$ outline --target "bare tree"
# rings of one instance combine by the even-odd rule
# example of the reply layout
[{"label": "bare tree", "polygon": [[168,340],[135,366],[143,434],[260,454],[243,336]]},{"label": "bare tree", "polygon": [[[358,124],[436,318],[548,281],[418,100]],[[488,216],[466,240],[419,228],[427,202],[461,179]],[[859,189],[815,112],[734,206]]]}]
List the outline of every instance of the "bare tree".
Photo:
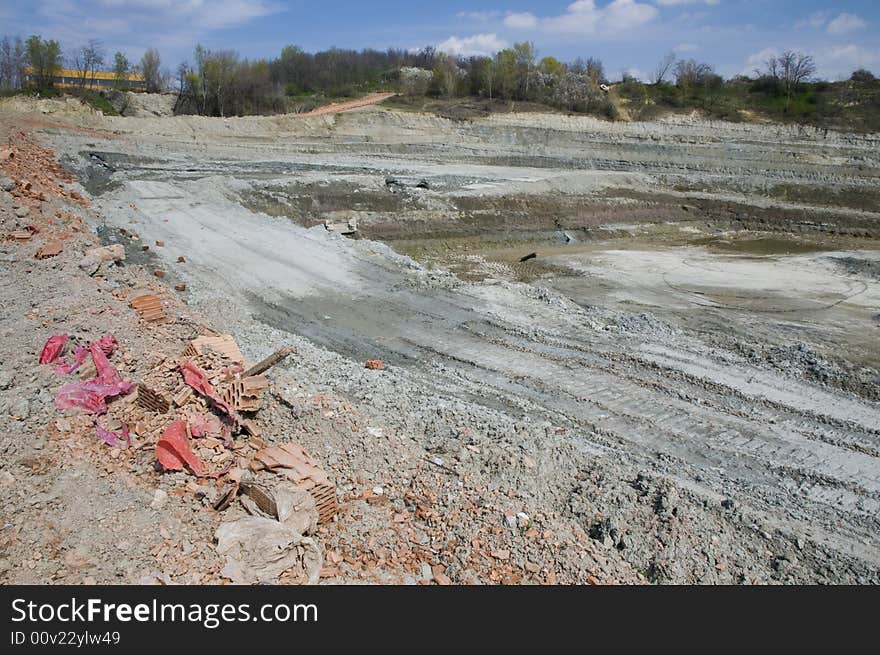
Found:
[{"label": "bare tree", "polygon": [[665,55],[654,70],[651,80],[655,85],[661,84],[669,73],[676,60],[676,56],[674,52],[670,52]]},{"label": "bare tree", "polygon": [[21,38],[17,36],[14,40],[6,36],[0,42],[0,88],[9,88],[14,89],[22,87],[22,79],[25,62],[25,49],[24,44]]},{"label": "bare tree", "polygon": [[96,78],[96,73],[104,67],[106,60],[106,52],[99,40],[93,39],[88,42],[86,51],[87,57],[87,63],[89,70],[92,84],[93,86]]},{"label": "bare tree", "polygon": [[104,65],[105,59],[105,52],[99,40],[95,39],[91,39],[88,43],[74,52],[70,59],[71,67],[77,71],[79,87],[83,88],[90,83],[93,85],[95,80],[97,71]]},{"label": "bare tree", "polygon": [[698,62],[692,59],[678,61],[675,67],[676,84],[686,92],[695,87],[705,86],[710,79],[714,74],[713,68],[708,63]]},{"label": "bare tree", "polygon": [[585,61],[581,57],[577,57],[575,60],[570,63],[567,68],[569,73],[570,72],[577,75],[584,73],[587,69],[587,65]]},{"label": "bare tree", "polygon": [[79,86],[84,86],[86,75],[83,62],[82,49],[78,49],[68,54],[65,57],[67,66],[72,72],[76,74],[76,84]]},{"label": "bare tree", "polygon": [[772,57],[765,63],[767,75],[781,83],[786,93],[787,101],[790,103],[792,93],[796,90],[799,85],[815,75],[817,67],[812,56],[803,53],[787,50],[778,57]]},{"label": "bare tree", "polygon": [[432,69],[434,65],[438,53],[435,47],[431,45],[428,45],[418,51],[415,55],[413,66],[428,69]]}]

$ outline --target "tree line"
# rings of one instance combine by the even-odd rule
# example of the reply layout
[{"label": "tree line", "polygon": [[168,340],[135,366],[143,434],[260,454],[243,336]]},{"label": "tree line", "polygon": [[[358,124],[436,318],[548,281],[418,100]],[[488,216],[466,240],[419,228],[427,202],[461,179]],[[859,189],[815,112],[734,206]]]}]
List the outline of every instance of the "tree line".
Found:
[{"label": "tree line", "polygon": [[301,109],[309,109],[311,102],[330,97],[344,97],[381,89],[397,91],[409,97],[423,96],[441,98],[481,96],[491,99],[539,102],[572,111],[600,111],[609,104],[600,87],[606,80],[602,63],[594,58],[564,64],[552,57],[539,58],[534,45],[526,42],[498,52],[494,57],[456,57],[429,47],[416,51],[393,49],[382,51],[367,49],[358,51],[335,48],[310,54],[297,46],[286,46],[276,59],[243,60],[232,50],[209,50],[197,45],[192,63],[183,63],[178,69],[178,112],[219,116],[284,111],[295,101]]},{"label": "tree line", "polygon": [[[177,90],[176,112],[218,116],[242,115],[306,110],[330,98],[352,96],[376,90],[394,90],[409,98],[434,98],[481,97],[491,100],[536,102],[568,111],[613,116],[613,109],[607,94],[607,79],[602,61],[594,57],[565,62],[549,56],[541,57],[533,44],[527,41],[499,51],[493,56],[453,56],[430,46],[417,50],[331,49],[310,53],[295,45],[286,46],[275,59],[247,59],[230,49],[213,50],[197,45],[191,61],[180,62],[174,75],[164,66],[157,50],[149,49],[137,63],[117,51],[110,60],[100,41],[92,40],[63,54],[59,42],[34,35],[27,39],[4,37],[0,44],[0,88],[22,88],[26,65],[32,69],[32,84],[38,89],[49,88],[62,63],[77,71],[77,86],[87,87],[99,70],[113,70],[118,88],[125,88],[128,75],[136,71],[145,77],[147,91]],[[672,52],[661,59],[647,82],[656,89],[673,84],[681,94],[716,94],[727,82],[710,64],[692,59],[679,59]],[[809,54],[789,51],[767,60],[762,69],[756,71],[752,82],[765,92],[785,97],[789,103],[801,84],[815,77],[817,66]],[[853,80],[874,80],[870,71],[855,71]],[[623,83],[636,82],[624,74]]]}]

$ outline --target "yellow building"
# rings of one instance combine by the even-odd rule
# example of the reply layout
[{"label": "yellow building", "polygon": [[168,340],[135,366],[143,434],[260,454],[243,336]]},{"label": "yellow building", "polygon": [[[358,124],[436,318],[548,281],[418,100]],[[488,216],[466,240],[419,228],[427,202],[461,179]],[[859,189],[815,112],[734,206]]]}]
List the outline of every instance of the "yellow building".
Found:
[{"label": "yellow building", "polygon": [[[115,72],[99,71],[90,72],[71,69],[61,69],[52,78],[54,87],[61,88],[78,88],[82,86],[88,89],[96,90],[112,88],[118,86],[134,89],[146,89],[146,84],[144,76],[138,73],[132,73],[124,76],[121,84],[117,84],[117,78]],[[24,78],[26,83],[32,82],[34,78],[34,69],[27,66],[24,70]],[[82,83],[85,76],[85,84]]]}]

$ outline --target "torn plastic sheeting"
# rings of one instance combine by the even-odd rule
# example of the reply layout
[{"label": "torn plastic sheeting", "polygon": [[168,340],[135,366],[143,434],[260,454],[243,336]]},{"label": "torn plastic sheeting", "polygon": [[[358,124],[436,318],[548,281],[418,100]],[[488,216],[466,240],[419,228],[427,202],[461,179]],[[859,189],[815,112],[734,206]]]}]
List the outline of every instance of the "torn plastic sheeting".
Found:
[{"label": "torn plastic sheeting", "polygon": [[277,583],[279,577],[285,574],[291,582],[312,585],[318,583],[323,562],[322,551],[312,538],[302,536],[284,524],[259,516],[249,516],[234,521],[221,524],[215,532],[218,553],[226,556],[226,564],[220,574],[238,584],[256,584]]},{"label": "torn plastic sheeting", "polygon": [[[136,386],[133,382],[124,381],[107,358],[106,352],[112,352],[119,342],[111,335],[106,335],[97,341],[89,343],[88,349],[80,347],[75,351],[73,364],[61,363],[55,370],[59,373],[70,373],[78,368],[90,353],[98,373],[94,379],[66,384],[59,389],[55,398],[55,406],[63,410],[83,409],[90,413],[101,415],[107,411],[106,398],[129,394]],[[48,362],[56,361],[61,350],[69,337],[65,335],[57,335],[49,340],[43,350]],[[41,355],[41,362],[45,358]]]},{"label": "torn plastic sheeting", "polygon": [[74,355],[74,361],[69,364],[63,361],[59,361],[59,365],[54,369],[56,373],[66,375],[75,372],[85,361],[89,354],[89,351],[86,347],[80,346],[76,348]]},{"label": "torn plastic sheeting", "polygon": [[214,396],[214,391],[205,373],[191,362],[187,360],[180,365],[181,372],[186,383],[201,394],[210,398]]},{"label": "torn plastic sheeting", "polygon": [[125,447],[130,445],[131,439],[129,429],[124,422],[121,427],[121,432],[116,432],[108,430],[102,427],[96,418],[94,426],[97,434],[107,445],[118,447]]},{"label": "torn plastic sheeting", "polygon": [[90,343],[88,349],[81,346],[77,347],[74,353],[74,362],[69,364],[59,358],[69,340],[69,335],[59,334],[49,337],[40,354],[40,364],[49,364],[58,363],[55,372],[61,374],[69,374],[77,370],[82,364],[90,352],[92,353],[101,381],[108,383],[121,382],[121,379],[106,359],[119,345],[117,339],[112,335],[105,335],[96,341]]},{"label": "torn plastic sheeting", "polygon": [[168,426],[155,446],[156,457],[165,471],[181,471],[187,468],[198,477],[205,477],[206,472],[204,463],[191,450],[187,433],[187,423],[185,419],[179,419]]},{"label": "torn plastic sheeting", "polygon": [[119,345],[117,339],[112,335],[106,335],[97,340],[97,345],[106,356],[110,356]]},{"label": "torn plastic sheeting", "polygon": [[229,416],[236,424],[240,422],[240,418],[233,408],[215,392],[205,373],[190,361],[186,360],[180,365],[180,369],[186,383],[191,387],[204,396],[210,399],[221,411]]},{"label": "torn plastic sheeting", "polygon": [[39,361],[40,365],[54,363],[58,358],[68,340],[68,335],[62,334],[58,334],[49,338],[45,344],[40,354]]},{"label": "torn plastic sheeting", "polygon": [[134,383],[122,381],[110,384],[105,383],[96,378],[92,380],[70,383],[62,386],[57,393],[54,401],[57,408],[63,410],[83,409],[90,413],[101,414],[107,412],[106,399],[131,392],[135,387]]},{"label": "torn plastic sheeting", "polygon": [[189,417],[188,422],[189,431],[192,436],[197,438],[209,436],[214,437],[221,438],[226,442],[231,441],[231,431],[228,425],[224,424],[219,418],[211,414],[197,414]]},{"label": "torn plastic sheeting", "polygon": [[198,477],[216,478],[228,471],[230,467],[215,473],[208,473],[202,460],[192,452],[187,433],[187,420],[179,419],[167,427],[162,436],[156,444],[155,449],[156,457],[165,471],[181,471],[186,468]]},{"label": "torn plastic sheeting", "polygon": [[[101,340],[89,343],[89,349],[92,355],[93,361],[98,374],[96,380],[109,385],[124,383],[117,371],[110,363],[101,345]],[[134,389],[133,383],[130,383]]]}]

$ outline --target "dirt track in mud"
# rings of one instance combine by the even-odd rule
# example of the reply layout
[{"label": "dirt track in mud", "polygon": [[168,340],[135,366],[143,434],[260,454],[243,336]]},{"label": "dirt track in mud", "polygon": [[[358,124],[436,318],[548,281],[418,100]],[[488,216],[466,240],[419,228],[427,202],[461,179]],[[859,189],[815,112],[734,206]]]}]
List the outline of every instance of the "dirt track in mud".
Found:
[{"label": "dirt track in mud", "polygon": [[[88,125],[118,132],[113,140],[49,129],[46,135],[66,165],[77,172],[106,222],[170,245],[158,253],[166,267],[189,285],[189,303],[259,352],[304,337],[312,348],[286,372],[304,383],[328,386],[362,406],[388,429],[415,440],[434,455],[501,480],[519,491],[525,506],[570,517],[645,576],[657,582],[877,582],[880,578],[880,397],[878,393],[880,281],[870,273],[879,256],[880,214],[855,201],[842,206],[773,197],[779,184],[868,199],[878,190],[878,138],[807,131],[786,127],[709,124],[697,120],[624,125],[560,116],[504,115],[464,124],[377,108],[332,117],[247,119],[87,119]],[[355,361],[378,357],[390,364],[389,381],[373,386],[317,365],[323,348]],[[362,241],[328,234],[320,222],[359,219]],[[517,257],[534,251],[540,256],[523,265]]]}]

